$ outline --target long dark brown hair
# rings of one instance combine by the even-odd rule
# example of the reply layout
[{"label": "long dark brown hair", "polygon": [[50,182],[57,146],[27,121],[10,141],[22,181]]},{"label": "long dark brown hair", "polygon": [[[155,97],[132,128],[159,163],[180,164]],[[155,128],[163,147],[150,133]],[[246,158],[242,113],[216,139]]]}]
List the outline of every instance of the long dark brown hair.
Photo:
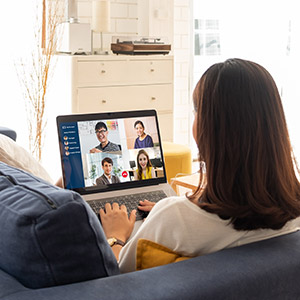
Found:
[{"label": "long dark brown hair", "polygon": [[148,171],[148,168],[152,167],[151,160],[150,162],[149,156],[147,152],[145,150],[141,149],[142,150],[139,150],[137,157],[137,162],[138,170],[137,175],[138,173],[138,179],[141,180],[142,178],[142,172],[143,172],[142,168],[139,163],[139,158],[141,154],[145,155],[147,158],[147,165],[146,167]]},{"label": "long dark brown hair", "polygon": [[196,130],[196,141],[199,152],[199,160],[205,163],[206,174],[202,162],[200,166],[200,184],[195,193],[188,198],[192,200],[198,199],[199,206],[208,212],[218,214],[221,218],[230,220],[236,230],[252,230],[263,228],[280,229],[290,220],[300,216],[300,184],[295,173],[295,169],[299,173],[293,153],[280,97],[275,82],[267,70],[255,63],[239,59],[230,59],[223,63],[215,64],[206,71],[198,83],[194,91],[194,103],[197,121]]}]

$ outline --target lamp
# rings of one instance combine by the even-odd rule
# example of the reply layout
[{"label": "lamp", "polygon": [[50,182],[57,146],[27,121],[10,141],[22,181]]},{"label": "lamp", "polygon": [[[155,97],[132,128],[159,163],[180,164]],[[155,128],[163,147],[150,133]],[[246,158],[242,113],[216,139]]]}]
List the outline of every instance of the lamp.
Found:
[{"label": "lamp", "polygon": [[[92,34],[93,32],[98,33],[100,33],[100,49],[96,50],[92,49],[94,54],[108,54],[108,51],[104,51],[103,48],[103,38],[102,33],[105,32],[109,32],[110,30],[110,0],[93,0],[92,5]],[[92,40],[93,42],[93,38],[92,36]]]}]

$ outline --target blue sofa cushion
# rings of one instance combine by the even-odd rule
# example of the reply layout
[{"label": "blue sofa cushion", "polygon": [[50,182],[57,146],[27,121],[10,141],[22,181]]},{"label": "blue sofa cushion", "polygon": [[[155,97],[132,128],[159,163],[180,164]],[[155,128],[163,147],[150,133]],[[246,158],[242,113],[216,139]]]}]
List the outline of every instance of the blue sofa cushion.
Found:
[{"label": "blue sofa cushion", "polygon": [[17,135],[15,131],[11,129],[6,127],[0,126],[0,134],[3,134],[9,137],[13,140],[16,141]]},{"label": "blue sofa cushion", "polygon": [[38,178],[26,172],[0,162],[0,268],[14,277],[27,287],[34,288],[46,287],[82,281],[119,274],[117,262],[107,242],[99,220],[79,194],[53,186]]}]

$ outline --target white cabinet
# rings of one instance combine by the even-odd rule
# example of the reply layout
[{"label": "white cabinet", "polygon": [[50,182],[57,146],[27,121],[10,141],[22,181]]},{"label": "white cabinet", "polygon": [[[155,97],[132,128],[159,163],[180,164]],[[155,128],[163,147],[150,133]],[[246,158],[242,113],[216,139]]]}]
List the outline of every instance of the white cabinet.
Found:
[{"label": "white cabinet", "polygon": [[92,56],[72,56],[72,112],[75,113],[116,111],[129,110],[152,109],[157,110],[162,138],[165,141],[173,141],[173,57],[168,55],[166,56],[125,56],[121,55],[97,56]]}]

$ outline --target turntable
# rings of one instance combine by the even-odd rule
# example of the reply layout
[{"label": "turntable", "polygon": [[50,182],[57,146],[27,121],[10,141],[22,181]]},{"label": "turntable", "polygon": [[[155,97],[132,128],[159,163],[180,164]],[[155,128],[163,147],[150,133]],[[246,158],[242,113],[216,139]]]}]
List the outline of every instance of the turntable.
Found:
[{"label": "turntable", "polygon": [[171,49],[171,44],[165,44],[166,38],[135,37],[113,37],[113,43],[111,44],[111,48],[112,52],[116,54],[139,55],[144,55],[163,54],[165,55],[169,53]]}]

